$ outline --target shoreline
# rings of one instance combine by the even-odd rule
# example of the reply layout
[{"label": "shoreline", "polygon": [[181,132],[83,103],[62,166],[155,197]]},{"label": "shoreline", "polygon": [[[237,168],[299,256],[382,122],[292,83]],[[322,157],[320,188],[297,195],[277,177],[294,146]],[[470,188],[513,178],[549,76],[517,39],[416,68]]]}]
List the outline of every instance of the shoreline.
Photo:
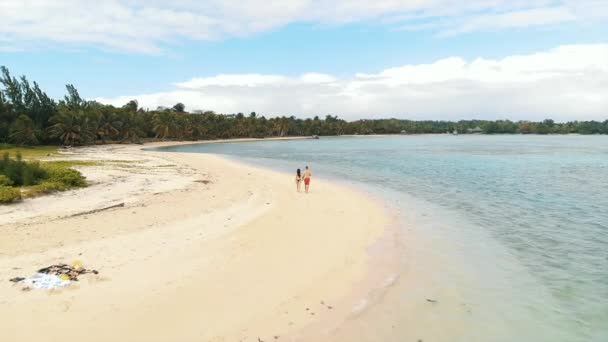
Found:
[{"label": "shoreline", "polygon": [[[312,194],[296,194],[290,176],[211,155],[148,151],[152,147],[202,142],[168,142],[142,145],[116,145],[75,149],[84,158],[106,159],[134,157],[139,161],[127,168],[82,171],[100,181],[90,191],[99,191],[109,179],[99,176],[105,172],[112,179],[104,191],[109,193],[127,187],[125,207],[77,217],[68,217],[74,208],[53,208],[41,216],[13,213],[14,219],[0,223],[3,237],[0,266],[10,271],[0,277],[0,317],[11,327],[6,336],[16,341],[40,339],[35,331],[44,331],[45,337],[59,336],[62,329],[52,324],[76,326],[74,334],[86,340],[130,339],[161,340],[170,337],[181,340],[273,340],[275,336],[304,336],[313,332],[323,339],[323,328],[313,328],[320,322],[337,325],[351,315],[348,296],[365,288],[370,269],[368,249],[385,235],[390,220],[383,208],[360,192],[315,178]],[[59,260],[67,262],[78,257],[88,267],[99,269],[101,274],[71,288],[51,291],[51,297],[41,290],[23,293],[5,280],[14,276],[27,275],[36,269]],[[77,210],[86,211],[88,202],[114,201],[110,195],[99,201],[82,199],[78,191],[23,205],[30,213],[52,201],[77,205]],[[92,337],[86,332],[111,324],[117,328]],[[153,189],[160,185],[165,190],[157,192]],[[206,320],[210,326],[200,327]]]}]

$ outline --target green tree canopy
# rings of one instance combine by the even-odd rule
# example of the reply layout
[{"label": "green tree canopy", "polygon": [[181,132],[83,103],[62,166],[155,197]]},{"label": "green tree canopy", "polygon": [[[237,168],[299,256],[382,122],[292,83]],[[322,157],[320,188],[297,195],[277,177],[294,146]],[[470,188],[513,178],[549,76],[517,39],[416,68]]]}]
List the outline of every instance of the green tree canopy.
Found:
[{"label": "green tree canopy", "polygon": [[77,145],[116,142],[140,142],[145,139],[163,139],[190,140],[230,138],[360,134],[407,134],[442,133],[457,131],[461,133],[510,134],[608,134],[608,121],[574,121],[561,123],[548,119],[539,122],[500,120],[462,120],[458,121],[406,120],[392,118],[384,119],[346,121],[333,114],[318,115],[303,119],[285,115],[270,117],[254,112],[247,115],[240,113],[219,114],[212,111],[195,110],[190,113],[186,111],[186,105],[180,102],[170,108],[161,107],[151,110],[141,108],[136,100],[132,100],[120,107],[84,100],[74,85],[66,85],[66,95],[58,102],[54,101],[34,82],[30,82],[25,76],[13,77],[6,67],[0,67],[0,143],[30,144],[54,144]]}]

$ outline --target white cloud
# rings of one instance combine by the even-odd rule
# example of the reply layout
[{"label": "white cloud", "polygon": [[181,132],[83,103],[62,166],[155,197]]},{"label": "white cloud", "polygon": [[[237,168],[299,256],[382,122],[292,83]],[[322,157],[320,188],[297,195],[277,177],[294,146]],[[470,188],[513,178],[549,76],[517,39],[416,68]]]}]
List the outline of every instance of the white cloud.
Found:
[{"label": "white cloud", "polygon": [[440,31],[438,35],[453,35],[477,31],[513,28],[522,28],[534,26],[541,26],[554,25],[576,21],[577,17],[574,13],[572,9],[565,6],[550,8],[538,8],[515,11],[503,13],[481,15],[464,20],[458,26]]},{"label": "white cloud", "polygon": [[102,102],[122,105],[135,97],[143,107],[171,106],[181,101],[191,109],[207,109],[225,113],[256,111],[270,116],[285,115],[312,116],[332,113],[348,119],[395,116],[403,118],[426,119],[496,118],[523,119],[542,119],[549,117],[559,120],[584,119],[608,119],[608,44],[561,46],[551,50],[527,55],[510,56],[500,59],[478,59],[467,61],[459,57],[450,57],[427,64],[409,65],[386,69],[375,74],[358,74],[342,79],[329,75],[312,73],[294,77],[280,75],[238,74],[199,78],[177,84],[175,89],[160,93],[97,99]]},{"label": "white cloud", "polygon": [[291,23],[304,22],[326,24],[339,24],[349,22],[376,21],[395,28],[400,27],[429,30],[445,35],[487,30],[572,23],[587,24],[594,21],[599,22],[608,18],[608,6],[605,0],[431,0],[260,0],[208,0],[204,1],[186,0],[163,1],[157,0],[1,0],[0,5],[0,46],[20,44],[58,43],[68,45],[89,45],[113,50],[146,53],[161,53],[165,45],[182,39],[199,40],[214,40],[232,36],[243,36],[278,28]]},{"label": "white cloud", "polygon": [[300,81],[307,84],[315,84],[332,83],[336,81],[336,78],[330,75],[318,73],[308,73],[306,74],[305,74],[300,77]]},{"label": "white cloud", "polygon": [[228,87],[232,86],[241,87],[254,87],[268,85],[275,85],[287,82],[288,78],[280,75],[245,74],[231,75],[221,74],[213,77],[197,78],[176,84],[177,88],[192,89],[198,89],[215,86],[220,87]]},{"label": "white cloud", "polygon": [[315,84],[325,84],[334,82],[337,79],[330,75],[318,73],[306,73],[297,78],[290,78],[285,76],[279,75],[247,74],[221,74],[213,77],[195,78],[185,82],[180,82],[175,84],[177,88],[194,90],[199,89],[215,87],[249,87],[272,86],[292,86],[304,84],[314,85]]}]

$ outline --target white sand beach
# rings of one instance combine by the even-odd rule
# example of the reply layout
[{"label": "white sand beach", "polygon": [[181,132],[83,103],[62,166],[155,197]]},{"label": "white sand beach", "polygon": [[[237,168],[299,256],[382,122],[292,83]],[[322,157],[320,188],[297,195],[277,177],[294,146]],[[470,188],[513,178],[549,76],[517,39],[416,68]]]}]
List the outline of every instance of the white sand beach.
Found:
[{"label": "white sand beach", "polygon": [[[296,193],[292,176],[233,162],[214,155],[142,151],[139,145],[109,145],[74,149],[61,158],[104,161],[100,165],[83,167],[81,171],[93,185],[88,188],[30,200],[0,208],[0,318],[2,324],[2,341],[217,341],[331,340],[328,336],[331,327],[351,316],[357,292],[368,291],[369,277],[390,277],[390,260],[375,268],[368,248],[384,240],[392,219],[381,205],[352,189],[314,178],[310,194]],[[9,282],[9,278],[32,275],[37,269],[53,264],[77,261],[87,268],[98,270],[99,275],[85,275],[68,287],[51,290],[22,290],[22,285]],[[82,215],[76,214],[124,203],[123,207]]]}]

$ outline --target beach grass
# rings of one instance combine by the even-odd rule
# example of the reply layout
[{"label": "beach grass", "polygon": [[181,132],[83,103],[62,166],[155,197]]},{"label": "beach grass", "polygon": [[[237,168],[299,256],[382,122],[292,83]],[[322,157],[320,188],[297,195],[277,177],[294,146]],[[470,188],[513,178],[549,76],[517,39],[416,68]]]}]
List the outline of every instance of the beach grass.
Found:
[{"label": "beach grass", "polygon": [[64,167],[85,166],[97,166],[102,164],[102,162],[100,161],[88,160],[54,160],[52,161],[47,161],[43,162],[43,165],[55,166],[60,167]]},{"label": "beach grass", "polygon": [[19,146],[8,144],[0,144],[0,156],[7,152],[14,157],[17,153],[21,153],[23,159],[32,160],[37,160],[42,158],[56,155],[59,148],[58,146]]}]

